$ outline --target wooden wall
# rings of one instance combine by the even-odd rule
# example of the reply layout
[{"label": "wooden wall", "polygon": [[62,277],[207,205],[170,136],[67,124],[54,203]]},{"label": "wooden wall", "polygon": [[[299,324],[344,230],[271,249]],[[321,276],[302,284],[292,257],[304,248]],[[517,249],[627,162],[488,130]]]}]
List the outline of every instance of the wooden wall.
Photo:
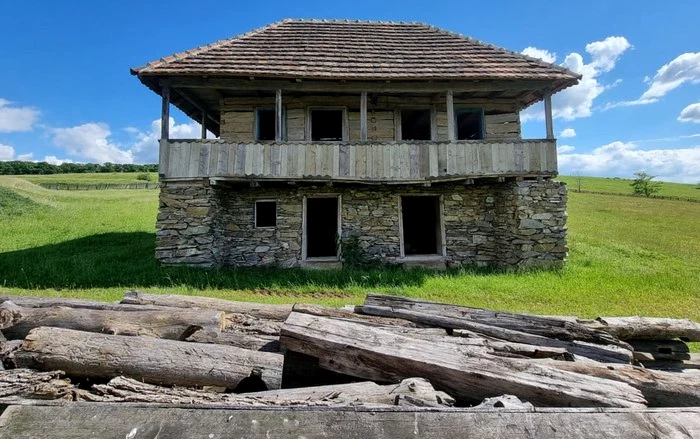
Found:
[{"label": "wooden wall", "polygon": [[[444,96],[407,96],[369,95],[368,100],[368,141],[391,141],[395,139],[395,110],[402,106],[428,107],[434,109],[437,132],[437,140],[448,140],[446,103]],[[360,96],[342,95],[343,96],[283,95],[283,105],[286,115],[286,141],[306,141],[306,120],[307,108],[311,106],[341,106],[348,108],[348,125],[349,141],[355,142],[360,140]],[[255,141],[255,107],[274,107],[274,96],[268,97],[246,97],[224,98],[221,103],[221,138],[233,142],[249,143]],[[486,102],[455,96],[454,101],[455,109],[464,108],[483,108],[485,115],[485,138],[490,140],[521,139],[521,133],[519,115],[515,108],[515,102],[509,103]]]}]

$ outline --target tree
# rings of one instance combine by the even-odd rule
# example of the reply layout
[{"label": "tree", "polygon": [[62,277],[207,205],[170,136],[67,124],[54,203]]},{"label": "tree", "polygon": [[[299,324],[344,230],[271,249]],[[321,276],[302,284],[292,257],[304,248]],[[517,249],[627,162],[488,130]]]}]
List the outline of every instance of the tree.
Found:
[{"label": "tree", "polygon": [[642,171],[634,174],[637,178],[632,181],[631,185],[633,189],[633,193],[636,195],[642,195],[648,197],[654,194],[658,193],[661,188],[661,183],[651,181],[657,176],[653,176]]}]

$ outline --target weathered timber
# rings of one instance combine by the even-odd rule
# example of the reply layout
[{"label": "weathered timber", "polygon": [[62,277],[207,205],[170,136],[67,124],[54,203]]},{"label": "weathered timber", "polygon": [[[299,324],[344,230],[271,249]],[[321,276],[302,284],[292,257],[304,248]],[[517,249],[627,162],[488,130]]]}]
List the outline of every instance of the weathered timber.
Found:
[{"label": "weathered timber", "polygon": [[559,319],[555,317],[544,317],[535,315],[506,312],[430,302],[396,296],[373,294],[367,294],[364,305],[404,309],[423,313],[463,319],[498,327],[568,341],[576,340],[594,343],[619,345],[627,348],[629,347],[606,332],[591,329],[583,325],[575,323],[567,319]]},{"label": "weathered timber", "polygon": [[213,334],[202,331],[197,331],[185,340],[189,342],[219,344],[232,346],[244,349],[267,352],[280,352],[279,336],[269,335],[253,334],[242,332],[222,332],[218,334]]},{"label": "weathered timber", "polygon": [[246,379],[260,381],[265,389],[278,389],[281,384],[283,356],[272,353],[252,351],[224,345],[194,343],[145,337],[133,337],[92,333],[65,329],[40,327],[29,332],[20,350],[15,353],[14,361],[18,366],[44,370],[64,370],[68,376],[113,378],[121,375],[151,383],[184,386],[218,386],[234,389]]},{"label": "weathered timber", "polygon": [[16,295],[0,295],[0,303],[10,301],[17,305],[22,307],[33,308],[64,307],[105,310],[122,311],[164,311],[173,308],[168,308],[160,306],[132,305],[118,303],[66,298],[43,297]]},{"label": "weathered timber", "polygon": [[589,358],[602,362],[630,363],[633,357],[632,351],[615,345],[601,345],[579,341],[565,341],[524,332],[485,324],[461,318],[441,316],[419,312],[407,309],[365,305],[355,308],[360,312],[366,314],[406,319],[419,324],[451,329],[464,329],[495,338],[512,342],[548,347],[563,348],[572,354]]},{"label": "weathered timber", "polygon": [[166,295],[148,294],[137,291],[128,291],[120,302],[124,304],[168,306],[182,308],[193,308],[214,309],[228,313],[235,313],[244,314],[261,319],[265,319],[281,321],[285,320],[288,315],[291,311],[293,305],[282,305],[264,304],[249,302],[238,302],[206,297],[175,295]]},{"label": "weathered timber", "polygon": [[686,370],[700,370],[700,354],[696,353],[690,353],[690,359],[682,361],[678,360],[674,361],[659,361],[655,360],[651,361],[643,360],[639,360],[645,368],[663,370],[673,370],[677,371]]},{"label": "weathered timber", "polygon": [[484,399],[481,403],[474,407],[474,409],[500,408],[511,409],[532,409],[535,407],[530,403],[521,401],[516,395],[501,395],[501,396]]},{"label": "weathered timber", "polygon": [[678,338],[684,341],[700,342],[700,324],[687,319],[653,318],[633,316],[635,317],[599,317],[594,320],[582,321],[582,324],[592,329],[605,331],[622,340],[628,340],[632,339],[643,340],[666,340]]},{"label": "weathered timber", "polygon": [[318,305],[300,304],[295,304],[291,310],[306,314],[333,318],[350,319],[360,322],[372,323],[377,325],[402,327],[411,328],[415,328],[416,324],[407,320],[359,314],[354,312],[354,306],[352,310],[340,308],[331,308]]},{"label": "weathered timber", "polygon": [[689,348],[684,342],[677,340],[628,340],[630,344],[634,347],[634,352],[635,358],[639,361],[664,360],[690,360]]},{"label": "weathered timber", "polygon": [[46,439],[63,438],[84,439],[97,437],[106,439],[141,438],[202,439],[216,437],[277,438],[310,438],[341,437],[345,439],[402,439],[406,438],[429,439],[458,436],[503,439],[536,437],[546,439],[565,437],[571,439],[627,438],[643,439],[672,438],[691,438],[700,436],[700,409],[692,408],[667,410],[659,409],[630,410],[596,409],[538,409],[534,411],[499,409],[447,409],[394,407],[385,409],[316,407],[311,409],[303,407],[232,409],[218,408],[203,409],[136,404],[78,403],[61,405],[10,405],[0,417],[0,436],[20,439],[41,437]]},{"label": "weathered timber", "polygon": [[5,398],[12,397],[17,398],[40,399],[64,399],[73,400],[78,389],[67,379],[63,378],[65,374],[61,371],[40,372],[29,369],[13,369],[11,370],[0,371],[0,397]]},{"label": "weathered timber", "polygon": [[129,312],[95,309],[84,309],[64,307],[38,308],[19,307],[8,301],[0,304],[0,328],[8,339],[22,339],[34,328],[44,326],[120,335],[139,335],[176,340],[183,340],[195,332],[201,330],[214,334],[220,333],[224,324],[224,312],[212,310],[194,310],[170,309],[155,311]]},{"label": "weathered timber", "polygon": [[624,383],[562,371],[526,360],[499,357],[477,356],[463,347],[415,339],[361,324],[296,313],[292,313],[283,326],[281,342],[283,348],[320,358],[322,367],[334,368],[339,372],[377,381],[398,382],[410,376],[427,378],[435,387],[463,400],[478,400],[507,393],[511,393],[540,406],[599,406],[639,407],[646,404],[640,392]]},{"label": "weathered timber", "polygon": [[249,316],[251,315],[236,313],[227,313],[225,318],[226,322],[224,331],[229,332],[237,332],[250,334],[278,336],[282,325],[281,321],[262,319]]}]

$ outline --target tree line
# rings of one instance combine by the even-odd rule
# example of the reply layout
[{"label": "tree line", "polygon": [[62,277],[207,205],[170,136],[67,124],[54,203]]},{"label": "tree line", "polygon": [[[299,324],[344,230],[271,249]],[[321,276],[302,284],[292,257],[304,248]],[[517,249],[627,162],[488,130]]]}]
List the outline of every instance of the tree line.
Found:
[{"label": "tree line", "polygon": [[107,162],[103,164],[89,163],[63,163],[59,165],[55,165],[45,162],[17,161],[0,161],[0,175],[40,175],[53,174],[76,173],[110,173],[133,172],[158,172],[158,164],[119,164]]}]

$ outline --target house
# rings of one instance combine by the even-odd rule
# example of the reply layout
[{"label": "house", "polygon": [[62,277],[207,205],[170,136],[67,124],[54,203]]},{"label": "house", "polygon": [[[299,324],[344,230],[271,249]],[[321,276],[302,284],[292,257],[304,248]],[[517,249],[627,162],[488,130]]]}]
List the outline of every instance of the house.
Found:
[{"label": "house", "polygon": [[[581,77],[567,69],[421,23],[287,19],[232,38],[166,57],[131,71],[140,81],[162,97],[162,132],[159,154],[160,192],[156,256],[161,263],[206,266],[336,267],[342,264],[341,248],[351,237],[367,256],[386,262],[409,265],[521,267],[561,265],[567,255],[566,186],[557,180],[557,149],[553,133],[551,94],[576,84]],[[544,101],[546,132],[544,139],[521,139],[520,111],[539,101]],[[169,109],[172,104],[203,126],[201,139],[170,139],[169,134]],[[206,138],[207,129],[218,138]]]}]

